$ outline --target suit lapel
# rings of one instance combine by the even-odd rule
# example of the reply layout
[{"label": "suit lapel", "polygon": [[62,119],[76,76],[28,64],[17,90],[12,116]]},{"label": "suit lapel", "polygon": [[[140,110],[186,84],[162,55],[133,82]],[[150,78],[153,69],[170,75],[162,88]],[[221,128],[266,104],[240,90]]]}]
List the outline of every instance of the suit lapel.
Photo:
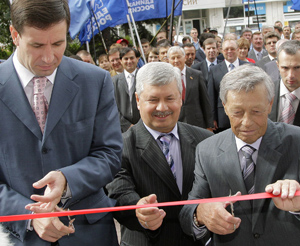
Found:
[{"label": "suit lapel", "polygon": [[2,67],[1,79],[0,84],[1,84],[0,91],[0,98],[3,102],[16,116],[38,139],[42,140],[42,133],[39,126],[33,111],[27,98],[23,88],[20,82],[17,74],[14,69],[12,72],[13,65],[12,56],[9,60],[1,65]]},{"label": "suit lapel", "polygon": [[183,199],[187,199],[188,197],[188,193],[190,192],[194,178],[195,156],[195,151],[197,143],[195,140],[194,136],[190,134],[190,133],[184,126],[184,125],[179,122],[178,123],[178,128],[180,140],[181,152],[182,161],[183,177],[182,198]]},{"label": "suit lapel", "polygon": [[123,91],[125,91],[129,96],[129,89],[127,83],[126,76],[125,78],[125,74],[124,71],[121,75],[121,83],[119,83],[120,88],[121,86],[120,90]]},{"label": "suit lapel", "polygon": [[184,104],[186,101],[188,97],[189,99],[189,95],[191,92],[192,84],[190,84],[194,82],[192,81],[196,78],[193,77],[192,69],[191,69],[187,67],[186,68],[186,91]]},{"label": "suit lapel", "polygon": [[77,93],[79,88],[77,84],[72,80],[77,76],[77,72],[68,64],[64,58],[61,63],[57,71],[49,108],[44,136],[43,142],[44,142],[69,106],[74,97]]},{"label": "suit lapel", "polygon": [[[228,177],[228,182],[232,195],[239,191],[243,194],[247,194],[242,173],[237,150],[236,143],[234,135],[232,131],[228,131],[227,137],[225,137],[223,143],[219,146],[221,154],[218,157],[218,161],[221,165],[220,166],[223,172],[225,177]],[[238,202],[244,211],[250,221],[251,221],[251,213],[248,211],[251,211],[251,205],[250,201],[241,201],[243,202]],[[229,189],[228,192],[229,195]]]},{"label": "suit lapel", "polygon": [[[263,137],[259,150],[258,157],[256,165],[255,178],[255,193],[264,192],[267,185],[273,182],[274,176],[276,170],[279,166],[279,161],[282,154],[276,150],[281,144],[280,138],[279,134],[271,121],[268,121],[268,126],[266,134]],[[253,200],[253,212],[252,221],[253,229],[261,215],[261,211],[263,207],[263,205],[268,199],[260,199],[258,200]]]},{"label": "suit lapel", "polygon": [[137,124],[136,144],[136,148],[141,149],[141,157],[147,165],[149,165],[153,171],[166,185],[180,200],[181,198],[180,192],[178,187],[171,170],[167,162],[165,157],[157,143],[149,132],[148,132],[143,123],[141,119]]},{"label": "suit lapel", "polygon": [[280,94],[279,96],[280,90],[280,81],[276,81],[275,83],[274,81],[275,89],[275,94],[273,103],[271,113],[270,112],[269,117],[272,121],[276,122],[278,117],[278,108],[279,100]]}]

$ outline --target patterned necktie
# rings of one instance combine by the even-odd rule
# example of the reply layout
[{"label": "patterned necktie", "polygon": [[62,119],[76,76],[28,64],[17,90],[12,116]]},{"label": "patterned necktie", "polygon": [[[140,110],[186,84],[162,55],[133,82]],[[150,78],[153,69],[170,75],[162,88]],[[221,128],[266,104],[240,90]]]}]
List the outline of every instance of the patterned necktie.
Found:
[{"label": "patterned necktie", "polygon": [[157,138],[159,139],[161,143],[163,148],[162,149],[163,153],[165,156],[168,163],[173,174],[175,179],[176,179],[176,172],[175,168],[174,161],[170,153],[170,148],[169,150],[171,140],[173,136],[172,132],[171,134],[162,134]]},{"label": "patterned necktie", "polygon": [[181,72],[181,76],[182,80],[181,78],[182,82],[182,100],[185,101],[185,96],[186,90],[183,78],[184,74],[182,73]]},{"label": "patterned necktie", "polygon": [[42,133],[44,133],[44,129],[45,127],[48,109],[48,103],[46,98],[44,94],[44,92],[47,82],[47,78],[45,77],[35,77],[31,80],[33,81],[33,105],[32,107],[39,125],[41,129]]},{"label": "patterned necktie", "polygon": [[243,176],[247,192],[249,193],[247,194],[253,194],[254,192],[254,185],[255,169],[255,165],[252,159],[252,155],[256,150],[252,147],[248,145],[246,145],[241,148],[242,153],[244,157],[242,160],[243,172]]},{"label": "patterned necktie", "polygon": [[285,94],[285,98],[286,98],[281,115],[279,119],[279,122],[283,122],[289,124],[293,124],[293,123],[295,116],[295,111],[292,105],[292,102],[297,98],[294,94],[290,93],[286,93],[288,94]]},{"label": "patterned necktie", "polygon": [[232,64],[229,64],[230,71],[231,71],[235,68],[234,64],[230,63]]}]

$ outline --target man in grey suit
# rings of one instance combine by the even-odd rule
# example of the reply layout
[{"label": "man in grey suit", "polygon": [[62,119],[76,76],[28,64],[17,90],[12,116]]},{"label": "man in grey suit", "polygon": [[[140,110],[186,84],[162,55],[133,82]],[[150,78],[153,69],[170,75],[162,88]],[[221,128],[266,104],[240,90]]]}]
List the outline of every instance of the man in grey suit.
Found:
[{"label": "man in grey suit", "polygon": [[209,38],[205,40],[203,44],[203,48],[206,56],[206,59],[203,61],[199,63],[192,65],[191,68],[196,69],[202,72],[206,86],[207,86],[208,82],[208,75],[211,67],[216,65],[222,62],[222,61],[217,59],[218,50],[217,49],[217,42],[216,40],[212,38]]},{"label": "man in grey suit", "polygon": [[264,56],[268,55],[268,53],[263,47],[263,36],[261,32],[259,31],[257,31],[252,34],[251,42],[253,46],[252,50],[250,50],[248,54],[248,58],[250,58],[254,60],[256,62],[260,61]]},{"label": "man in grey suit", "polygon": [[[166,63],[152,62],[142,67],[137,74],[136,97],[138,107],[142,118],[138,123],[123,134],[124,146],[122,157],[122,169],[116,176],[113,182],[107,185],[109,196],[117,200],[117,205],[149,204],[159,202],[185,200],[192,186],[193,178],[195,151],[196,145],[204,139],[212,135],[209,131],[183,123],[178,122],[182,100],[181,95],[182,89],[181,78],[179,69]],[[174,206],[161,209],[155,207],[138,209],[133,211],[116,212],[115,216],[121,225],[121,245],[152,245],[163,246],[167,245],[178,246],[184,245],[186,246],[199,245],[199,242],[194,242],[192,237],[186,236],[181,229],[178,218],[182,206]],[[164,143],[169,136],[168,145]]]},{"label": "man in grey suit", "polygon": [[115,94],[116,102],[118,107],[121,127],[121,132],[126,132],[128,129],[139,121],[140,117],[136,104],[134,93],[135,93],[135,84],[137,69],[138,58],[138,53],[135,49],[127,47],[120,50],[120,56],[122,65],[124,69],[122,73],[117,75],[112,78],[115,90]]},{"label": "man in grey suit", "polygon": [[224,76],[221,85],[221,96],[226,112],[230,119],[231,128],[202,142],[197,146],[196,153],[195,179],[192,190],[189,195],[189,199],[221,197],[231,194],[241,195],[264,192],[272,193],[279,196],[272,199],[249,200],[236,202],[230,206],[228,202],[209,203],[184,206],[180,214],[180,219],[183,230],[189,235],[197,238],[209,233],[212,238],[211,245],[250,246],[255,245],[259,246],[272,245],[298,245],[300,238],[299,216],[292,213],[300,211],[300,197],[294,196],[296,190],[300,191],[299,178],[300,173],[299,165],[300,135],[300,131],[295,127],[282,123],[274,123],[268,119],[268,114],[271,110],[274,96],[274,84],[264,71],[255,66],[243,65]]},{"label": "man in grey suit", "polygon": [[264,36],[264,44],[266,49],[268,53],[268,55],[264,56],[261,60],[256,63],[257,65],[258,66],[265,70],[265,64],[273,60],[276,60],[277,56],[277,53],[276,44],[280,39],[280,37],[278,33],[273,31],[269,32]]},{"label": "man in grey suit", "polygon": [[238,45],[236,40],[225,40],[222,45],[223,52],[225,59],[224,61],[215,66],[211,67],[211,70],[209,74],[208,87],[208,93],[210,100],[212,108],[215,132],[219,132],[224,130],[230,128],[229,119],[225,113],[223,105],[219,96],[220,87],[220,83],[224,75],[233,69],[239,66],[248,63],[238,59]]},{"label": "man in grey suit", "polygon": [[[17,48],[15,53],[0,67],[0,109],[2,117],[0,124],[1,131],[0,146],[0,215],[9,215],[48,212],[65,209],[84,209],[114,206],[115,202],[107,197],[103,188],[120,169],[122,142],[117,109],[113,94],[113,87],[109,73],[93,65],[63,56],[67,42],[66,34],[70,23],[70,14],[67,0],[46,0],[42,2],[38,0],[14,0],[11,6],[12,25],[10,29],[12,39]],[[68,218],[64,217],[43,218],[26,221],[15,221],[3,223],[4,227],[9,234],[13,245],[39,246],[62,245],[70,246],[95,245],[101,241],[101,245],[118,245],[112,215],[108,213],[100,214],[75,216],[74,227],[68,225]]]},{"label": "man in grey suit", "polygon": [[183,104],[179,118],[179,121],[204,128],[211,128],[213,125],[211,109],[206,87],[204,81],[203,77],[201,72],[190,68],[185,65],[185,53],[182,47],[174,46],[169,49],[167,54],[168,58],[170,64],[180,69],[183,88],[182,98]]},{"label": "man in grey suit", "polygon": [[[300,126],[300,111],[299,107],[300,91],[300,73],[299,69],[300,65],[300,41],[296,40],[287,41],[281,45],[278,50],[278,58],[277,63],[281,76],[281,80],[275,81],[275,95],[272,110],[269,116],[270,119],[276,122],[278,121],[284,122],[298,126]],[[288,119],[282,116],[285,114],[285,104],[289,105],[289,99],[288,101],[289,94],[293,95],[293,100],[291,104],[293,112],[292,116]]]}]

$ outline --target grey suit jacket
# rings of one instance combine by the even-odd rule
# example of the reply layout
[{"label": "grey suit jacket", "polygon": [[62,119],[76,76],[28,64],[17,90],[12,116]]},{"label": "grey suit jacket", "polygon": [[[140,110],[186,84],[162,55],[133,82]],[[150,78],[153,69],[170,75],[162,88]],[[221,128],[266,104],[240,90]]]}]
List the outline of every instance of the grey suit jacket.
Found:
[{"label": "grey suit jacket", "polygon": [[[250,58],[254,60],[256,62],[258,62],[256,55],[253,49],[251,49],[248,54],[248,58]],[[263,51],[262,57],[269,55],[268,54],[268,53],[264,48]]]},{"label": "grey suit jacket", "polygon": [[[212,235],[213,239],[212,245],[249,246],[255,245],[260,246],[271,245],[275,246],[288,245],[298,245],[300,238],[300,221],[291,213],[277,209],[271,199],[263,199],[259,200],[253,200],[253,212],[251,209],[250,201],[242,201],[234,203],[234,212],[235,216],[241,218],[241,223],[239,228],[231,234],[222,236],[214,234]],[[189,199],[193,199],[228,196],[229,190],[234,194],[240,190],[243,195],[247,194],[243,179],[234,136],[232,129],[228,130],[218,134],[202,142],[197,146],[196,155],[195,180],[192,190],[189,195]],[[292,179],[299,181],[300,174],[299,161],[300,145],[295,143],[300,142],[300,133],[299,128],[281,123],[274,123],[269,120],[267,130],[262,139],[258,153],[255,175],[255,193],[264,192],[266,185],[276,182],[277,180]],[[197,205],[188,205],[183,207],[180,214],[180,219],[183,230],[189,235],[193,236],[192,223],[193,213]]]},{"label": "grey suit jacket", "polygon": [[[72,210],[113,206],[115,202],[106,196],[103,187],[112,180],[115,174],[119,171],[122,145],[121,133],[119,129],[118,113],[113,94],[113,87],[109,73],[95,66],[69,58],[63,57],[57,71],[48,111],[45,131],[43,136],[15,69],[11,58],[0,66],[0,110],[2,118],[0,122],[1,135],[0,142],[0,215],[6,215],[31,213],[24,209],[25,205],[33,201],[29,198],[33,194],[44,194],[44,189],[33,189],[32,184],[43,177],[49,172],[57,169],[61,170],[67,180],[72,196],[64,206]],[[94,245],[101,240],[102,245],[117,245],[112,217],[109,213],[76,216],[75,224],[76,232],[68,237],[63,237],[58,241],[60,245]],[[27,221],[18,221],[2,223],[10,233],[14,245],[44,246],[51,244],[39,238],[35,231],[27,231]],[[67,218],[61,217],[62,221],[67,224]]]},{"label": "grey suit jacket", "polygon": [[199,48],[196,52],[195,59],[200,62],[206,59],[206,56],[204,52],[200,49]]},{"label": "grey suit jacket", "polygon": [[[211,70],[209,74],[208,87],[208,93],[210,101],[212,107],[213,119],[217,121],[219,129],[220,128],[225,129],[230,128],[230,124],[229,119],[225,113],[224,108],[222,104],[222,102],[219,96],[220,86],[221,81],[223,77],[227,72],[228,74],[228,69],[224,59],[224,61],[215,66],[211,68]],[[249,63],[241,60],[239,60],[239,65],[247,64],[251,65]]]},{"label": "grey suit jacket", "polygon": [[[111,78],[114,84],[115,92],[115,97],[119,113],[121,127],[121,131],[123,132],[127,131],[129,127],[133,124],[135,124],[139,121],[140,117],[139,111],[137,107],[135,96],[133,93],[132,98],[130,103],[130,100],[129,91],[127,83],[125,76],[123,71],[123,73],[117,75]],[[134,81],[134,85],[135,87],[135,83]]]},{"label": "grey suit jacket", "polygon": [[201,72],[191,68],[186,67],[186,89],[185,100],[182,105],[181,112],[179,117],[179,121],[204,128],[208,128],[213,126],[212,113],[207,91],[202,74]]},{"label": "grey suit jacket", "polygon": [[256,65],[265,70],[265,64],[271,61],[270,57],[269,56],[269,55],[266,56],[261,59],[261,60],[256,62]]},{"label": "grey suit jacket", "polygon": [[270,76],[273,82],[277,82],[276,81],[281,79],[281,77],[276,61],[272,60],[274,61],[271,61],[265,64],[264,68],[263,68],[268,75]]},{"label": "grey suit jacket", "polygon": [[[205,84],[207,88],[209,75],[208,68],[206,60],[203,61],[202,62],[192,65],[191,68],[201,71],[203,75]],[[223,61],[221,60],[217,60],[217,64],[221,63]]]},{"label": "grey suit jacket", "polygon": [[[182,193],[181,195],[173,175],[164,155],[156,141],[146,128],[141,119],[138,123],[123,134],[124,146],[122,157],[122,166],[121,170],[116,176],[113,182],[106,186],[110,197],[117,200],[117,206],[130,205],[135,205],[141,198],[156,193],[158,202],[162,202],[183,200],[187,199],[188,194],[192,187],[194,172],[195,149],[197,144],[213,134],[206,130],[183,123],[178,122],[178,129],[180,140],[181,152],[183,168],[183,182]],[[141,245],[145,246],[149,245],[166,246],[166,245],[179,246],[199,245],[199,243],[194,242],[192,238],[185,235],[180,227],[178,216],[182,206],[163,207],[166,212],[166,216],[161,227],[154,232],[144,229],[137,220],[134,210],[115,213],[114,215],[122,226],[122,240],[121,245]]]},{"label": "grey suit jacket", "polygon": [[[276,80],[278,81],[275,81],[275,94],[272,109],[269,115],[269,119],[270,119],[276,123],[279,116],[279,111],[278,113],[280,98],[280,80]],[[300,126],[300,107],[298,107],[296,111],[295,118],[293,124],[293,125],[298,126]]]}]

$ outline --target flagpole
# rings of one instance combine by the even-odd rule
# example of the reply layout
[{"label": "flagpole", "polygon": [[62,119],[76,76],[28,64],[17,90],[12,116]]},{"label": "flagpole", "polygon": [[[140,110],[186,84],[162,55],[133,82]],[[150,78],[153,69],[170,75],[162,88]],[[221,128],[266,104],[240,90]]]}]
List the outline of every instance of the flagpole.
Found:
[{"label": "flagpole", "polygon": [[134,47],[137,47],[136,44],[133,31],[131,24],[130,18],[128,14],[127,15],[127,19],[130,30],[131,35]]},{"label": "flagpole", "polygon": [[170,23],[169,36],[169,40],[172,45],[172,40],[173,42],[172,37],[173,30],[174,14],[174,10],[175,0],[172,1],[171,17]]},{"label": "flagpole", "polygon": [[[150,44],[153,42],[157,35],[161,30],[164,26],[170,17],[172,15],[170,14],[161,26],[160,28],[150,42]],[[183,0],[180,0],[177,4],[174,9],[176,9],[181,2]]]},{"label": "flagpole", "polygon": [[[260,31],[259,21],[258,14],[257,10],[256,1],[254,0],[255,10],[256,15],[257,19],[258,29]],[[249,10],[249,7],[248,8]]]},{"label": "flagpole", "polygon": [[181,16],[179,16],[177,28],[177,31],[176,36],[177,34],[176,38],[176,42],[178,43],[179,33],[181,25]]},{"label": "flagpole", "polygon": [[133,25],[134,27],[138,42],[142,55],[142,56],[144,60],[145,64],[147,64],[147,63],[144,52],[142,48],[142,46],[139,35],[137,29],[134,19],[131,9],[130,4],[129,6],[129,1],[127,0],[126,1],[128,9],[128,11],[132,20]]},{"label": "flagpole", "polygon": [[226,33],[226,29],[229,16],[231,6],[232,0],[230,0],[230,3],[228,9],[225,23],[223,35],[223,41]]},{"label": "flagpole", "polygon": [[96,17],[92,6],[91,5],[91,1],[90,3],[90,8],[92,12],[94,18],[97,25],[98,30],[103,44],[106,54],[108,54],[108,52],[103,36],[101,31],[100,28],[99,24]]}]

